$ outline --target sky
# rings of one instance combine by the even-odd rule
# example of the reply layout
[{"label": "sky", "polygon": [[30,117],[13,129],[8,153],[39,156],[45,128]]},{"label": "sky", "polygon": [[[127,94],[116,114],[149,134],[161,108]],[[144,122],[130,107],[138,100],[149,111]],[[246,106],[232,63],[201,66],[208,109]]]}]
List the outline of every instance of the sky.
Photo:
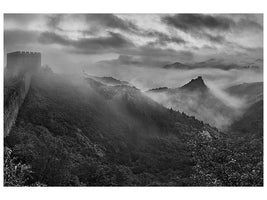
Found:
[{"label": "sky", "polygon": [[122,63],[126,66],[139,65],[150,67],[160,67],[170,63],[177,62],[188,63],[199,62],[213,58],[226,60],[232,63],[239,63],[252,62],[257,59],[263,59],[263,14],[4,14],[4,53],[21,50],[42,52],[42,63],[47,64],[56,70],[78,69],[96,63],[111,61],[116,64]]}]

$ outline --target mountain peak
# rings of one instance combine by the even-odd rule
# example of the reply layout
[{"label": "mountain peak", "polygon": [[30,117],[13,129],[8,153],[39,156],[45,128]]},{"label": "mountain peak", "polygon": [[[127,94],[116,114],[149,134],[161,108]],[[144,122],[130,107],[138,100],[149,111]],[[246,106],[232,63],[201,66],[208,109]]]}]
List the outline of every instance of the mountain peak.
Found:
[{"label": "mountain peak", "polygon": [[198,81],[203,83],[204,85],[204,82],[202,76],[198,76],[196,79],[192,79],[192,81]]},{"label": "mountain peak", "polygon": [[180,88],[181,89],[192,90],[190,91],[195,90],[206,91],[208,89],[206,85],[203,80],[202,76],[198,76],[197,78],[191,80],[191,81]]},{"label": "mountain peak", "polygon": [[163,68],[166,69],[186,69],[190,68],[190,66],[186,64],[178,62],[174,62],[176,63],[169,64],[164,66]]}]

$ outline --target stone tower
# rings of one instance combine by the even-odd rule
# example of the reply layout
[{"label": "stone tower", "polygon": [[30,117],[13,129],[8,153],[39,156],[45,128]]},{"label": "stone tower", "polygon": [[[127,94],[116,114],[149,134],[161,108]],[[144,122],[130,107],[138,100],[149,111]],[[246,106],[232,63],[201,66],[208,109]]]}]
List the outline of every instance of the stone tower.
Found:
[{"label": "stone tower", "polygon": [[25,74],[27,72],[32,72],[41,67],[41,53],[39,52],[33,52],[15,51],[17,52],[8,53],[7,56],[7,69],[12,75],[13,76],[17,76]]}]

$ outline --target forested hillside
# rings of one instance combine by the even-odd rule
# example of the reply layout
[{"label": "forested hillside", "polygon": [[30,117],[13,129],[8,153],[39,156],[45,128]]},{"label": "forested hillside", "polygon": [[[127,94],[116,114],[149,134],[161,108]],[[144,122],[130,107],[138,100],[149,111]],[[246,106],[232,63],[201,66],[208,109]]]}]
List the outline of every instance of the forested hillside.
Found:
[{"label": "forested hillside", "polygon": [[249,141],[242,138],[234,140],[229,136],[206,124],[182,113],[164,107],[149,98],[136,88],[126,85],[109,86],[87,77],[79,83],[74,83],[60,75],[50,72],[42,71],[33,76],[31,85],[27,96],[20,110],[14,126],[9,136],[5,138],[5,146],[13,150],[7,156],[8,167],[12,169],[14,165],[21,163],[27,165],[29,170],[19,177],[24,180],[16,183],[5,176],[5,185],[46,185],[50,186],[67,185],[79,186],[126,185],[132,186],[137,185],[141,186],[150,185],[182,186],[207,185],[262,185],[262,151],[258,147],[259,142],[247,145]]}]

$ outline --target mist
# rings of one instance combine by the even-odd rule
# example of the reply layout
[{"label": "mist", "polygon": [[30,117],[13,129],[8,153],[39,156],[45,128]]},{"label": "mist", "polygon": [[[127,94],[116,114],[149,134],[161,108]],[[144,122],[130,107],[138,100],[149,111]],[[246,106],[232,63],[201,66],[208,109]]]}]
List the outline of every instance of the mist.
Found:
[{"label": "mist", "polygon": [[245,107],[246,103],[246,101],[245,100],[231,95],[226,92],[211,82],[209,81],[206,82],[206,83],[209,88],[214,95],[218,98],[225,104],[230,107],[234,109],[243,109]]},{"label": "mist", "polygon": [[229,70],[214,69],[210,68],[204,69],[181,70],[173,69],[166,69],[155,67],[156,68],[151,67],[131,65],[112,65],[100,63],[95,63],[97,64],[92,64],[85,68],[86,72],[93,75],[102,76],[111,76],[118,79],[127,81],[131,83],[138,88],[143,91],[154,88],[161,87],[177,88],[187,83],[192,79],[198,76],[202,76],[204,81],[214,85],[222,89],[229,87],[233,85],[240,84],[246,82],[258,82],[263,80],[263,76],[261,72],[250,70],[239,70],[235,69]]},{"label": "mist", "polygon": [[[242,115],[247,105],[245,100],[229,94],[225,92],[225,89],[231,86],[244,83],[255,82],[259,82],[263,80],[263,76],[261,72],[250,70],[242,70],[234,69],[230,70],[212,69],[196,69],[188,70],[166,69],[132,65],[112,65],[105,63],[97,63],[91,65],[85,69],[88,74],[99,76],[111,76],[117,79],[127,81],[132,85],[139,89],[155,101],[169,108],[185,113],[220,129],[225,129],[236,119]],[[162,87],[174,88],[178,88],[189,82],[192,79],[197,77],[202,76],[205,83],[214,97],[220,100],[219,105],[209,105],[209,100],[203,103],[202,97],[197,93],[185,94],[170,95],[163,93],[145,93],[150,89]]]}]

